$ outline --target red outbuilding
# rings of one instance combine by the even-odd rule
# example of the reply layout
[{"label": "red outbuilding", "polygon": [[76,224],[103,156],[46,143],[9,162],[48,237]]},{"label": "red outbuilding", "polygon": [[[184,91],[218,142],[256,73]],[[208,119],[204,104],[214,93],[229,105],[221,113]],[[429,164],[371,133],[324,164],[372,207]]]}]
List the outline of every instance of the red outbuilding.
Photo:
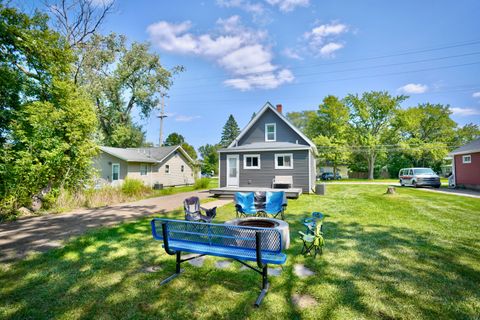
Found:
[{"label": "red outbuilding", "polygon": [[460,188],[464,188],[480,190],[480,138],[479,138],[451,152],[450,154],[453,158],[453,170],[455,186]]}]

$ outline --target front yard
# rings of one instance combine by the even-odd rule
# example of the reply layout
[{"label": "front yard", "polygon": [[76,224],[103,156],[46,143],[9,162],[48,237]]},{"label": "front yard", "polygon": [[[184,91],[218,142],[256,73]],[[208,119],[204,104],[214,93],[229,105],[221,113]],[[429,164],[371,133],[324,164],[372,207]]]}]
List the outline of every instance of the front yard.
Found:
[{"label": "front yard", "polygon": [[[241,265],[235,262],[225,269],[215,269],[215,262],[222,259],[208,257],[201,268],[185,264],[186,272],[167,285],[160,287],[158,282],[174,272],[174,257],[166,255],[159,242],[152,241],[148,218],[111,228],[98,230],[71,241],[63,248],[50,251],[0,269],[0,319],[44,318],[73,319],[77,318],[204,319],[216,318],[239,319],[319,319],[323,318],[342,319],[364,318],[393,319],[474,319],[480,316],[480,200],[402,188],[397,188],[397,195],[384,195],[386,185],[332,185],[328,187],[326,196],[303,195],[297,200],[290,200],[286,216],[291,228],[292,245],[287,251],[288,259],[279,277],[270,277],[271,288],[259,310],[252,307],[259,292],[260,276],[248,270],[240,270]],[[301,220],[313,211],[320,211],[326,214],[325,227],[326,246],[323,255],[315,259],[299,255],[301,243],[296,240],[298,230],[302,230]],[[307,295],[314,298],[315,305],[302,309],[294,307],[291,297],[295,294]],[[315,272],[314,276],[299,279],[294,272],[294,264],[302,264]],[[219,209],[218,221],[230,220],[234,215],[233,204]],[[179,211],[166,214],[170,217],[182,218],[184,213]]]}]

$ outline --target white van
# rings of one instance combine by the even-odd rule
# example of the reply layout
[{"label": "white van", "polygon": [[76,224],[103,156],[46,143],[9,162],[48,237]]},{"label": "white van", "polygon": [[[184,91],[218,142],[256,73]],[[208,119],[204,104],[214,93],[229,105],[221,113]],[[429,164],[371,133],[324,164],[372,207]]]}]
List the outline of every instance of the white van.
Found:
[{"label": "white van", "polygon": [[401,186],[412,186],[416,187],[425,186],[431,186],[437,188],[441,187],[440,177],[430,168],[404,168],[399,171],[399,181]]}]

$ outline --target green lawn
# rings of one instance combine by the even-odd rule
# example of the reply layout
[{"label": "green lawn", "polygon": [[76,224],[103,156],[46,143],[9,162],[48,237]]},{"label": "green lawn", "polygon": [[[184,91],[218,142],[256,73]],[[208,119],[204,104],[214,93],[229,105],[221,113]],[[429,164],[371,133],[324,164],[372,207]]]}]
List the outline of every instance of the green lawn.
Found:
[{"label": "green lawn", "polygon": [[[397,187],[397,195],[383,195],[386,187],[381,185],[330,185],[326,196],[303,195],[299,200],[290,200],[286,216],[291,228],[291,235],[295,240],[297,231],[302,229],[300,220],[316,210],[326,213],[325,229],[326,245],[323,255],[316,258],[300,256],[301,243],[296,240],[288,251],[288,259],[280,277],[270,277],[271,288],[260,309],[252,308],[259,291],[260,278],[254,271],[240,270],[240,264],[234,263],[226,270],[215,269],[214,263],[218,258],[208,257],[203,267],[197,268],[185,263],[185,273],[166,286],[160,287],[159,282],[174,271],[174,257],[166,255],[159,242],[152,241],[148,218],[112,228],[95,231],[71,241],[63,248],[34,256],[3,269],[0,273],[0,319],[63,319],[90,318],[113,319],[121,318],[160,319],[327,319],[478,319],[480,312],[480,200]],[[317,305],[308,309],[299,310],[292,306],[291,296],[296,293],[310,295],[317,301]],[[293,274],[293,265],[300,262],[316,272],[315,276],[301,280]],[[219,209],[219,222],[234,217],[233,204]],[[162,269],[153,273],[144,272],[146,267],[157,266]],[[181,212],[169,213],[168,217],[181,217]]]}]

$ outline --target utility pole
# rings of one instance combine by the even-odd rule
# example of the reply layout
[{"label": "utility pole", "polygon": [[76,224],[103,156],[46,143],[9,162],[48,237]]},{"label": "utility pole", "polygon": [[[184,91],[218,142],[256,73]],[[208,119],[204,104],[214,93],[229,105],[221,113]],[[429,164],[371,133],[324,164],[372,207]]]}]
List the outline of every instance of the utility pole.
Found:
[{"label": "utility pole", "polygon": [[164,118],[168,117],[167,116],[165,113],[165,98],[164,100],[165,95],[163,94],[162,93],[162,97],[160,113],[157,117],[160,118],[160,123],[159,142],[159,146],[161,147],[163,144],[163,126]]}]

